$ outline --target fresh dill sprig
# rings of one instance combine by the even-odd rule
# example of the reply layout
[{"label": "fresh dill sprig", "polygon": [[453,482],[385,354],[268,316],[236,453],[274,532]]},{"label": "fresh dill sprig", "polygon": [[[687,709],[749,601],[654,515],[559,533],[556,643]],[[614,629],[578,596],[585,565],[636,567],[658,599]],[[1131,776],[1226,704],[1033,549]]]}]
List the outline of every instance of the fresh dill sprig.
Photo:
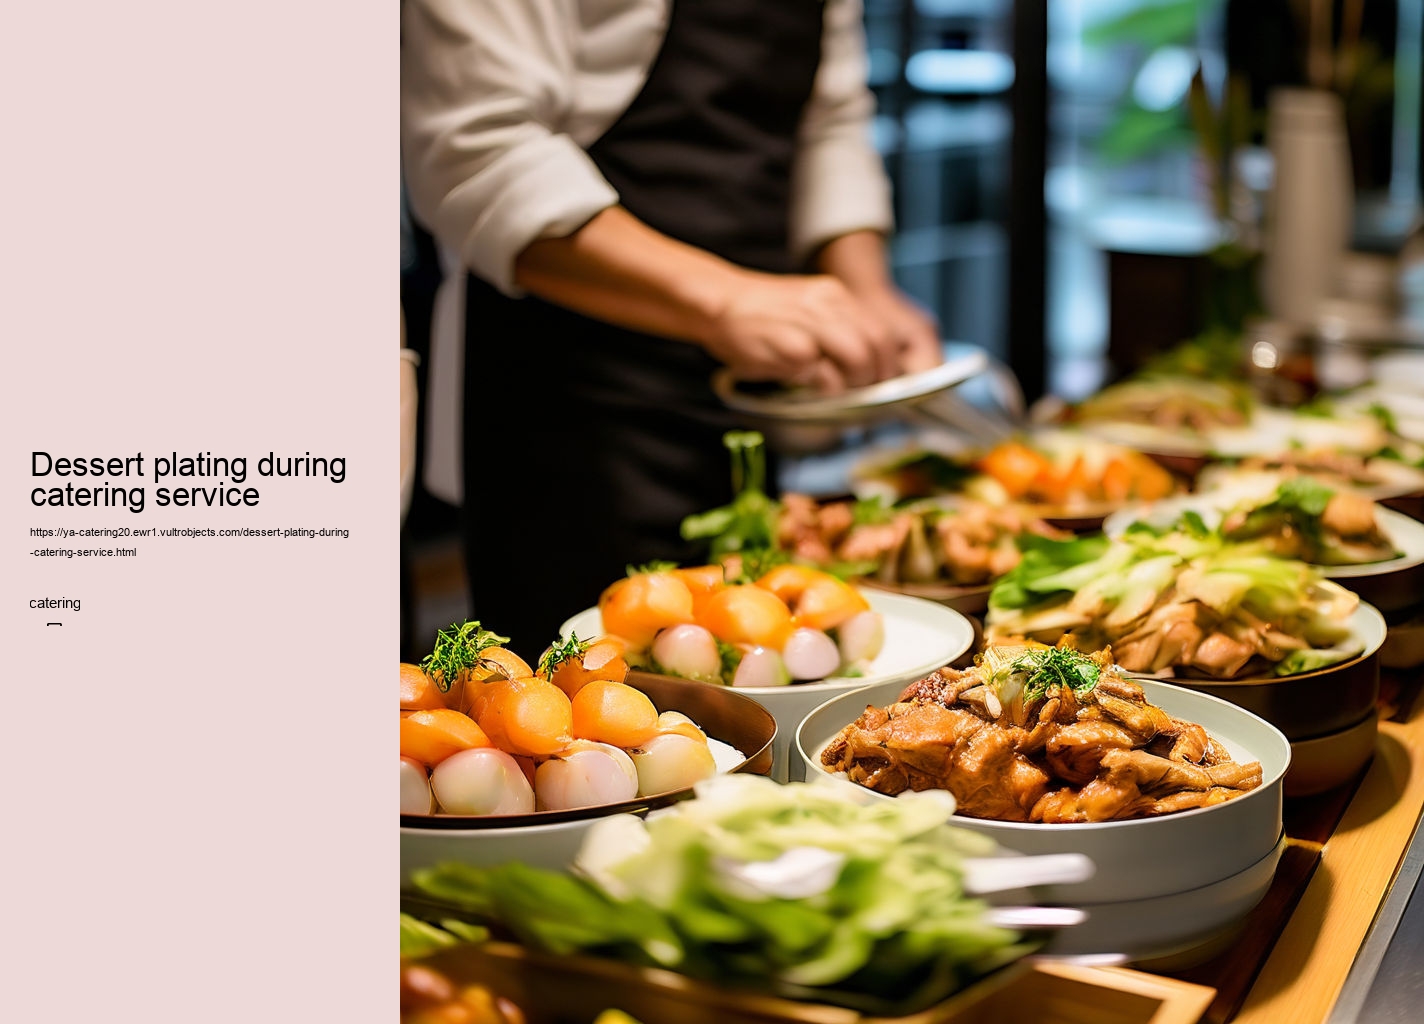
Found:
[{"label": "fresh dill sprig", "polygon": [[587,651],[592,642],[591,640],[582,640],[572,631],[566,640],[552,645],[543,655],[538,664],[538,673],[546,679],[551,678],[555,669],[565,661],[581,659]]},{"label": "fresh dill sprig", "polygon": [[485,649],[506,644],[511,639],[483,629],[480,622],[467,620],[439,630],[431,652],[420,662],[420,666],[442,692],[447,692],[462,672],[472,669],[480,662],[482,653]]},{"label": "fresh dill sprig", "polygon": [[1027,652],[1010,664],[1010,673],[1024,673],[1024,698],[1030,701],[1042,697],[1051,689],[1066,687],[1081,697],[1096,687],[1102,670],[1091,658],[1079,652],[1066,648],[1054,647]]}]

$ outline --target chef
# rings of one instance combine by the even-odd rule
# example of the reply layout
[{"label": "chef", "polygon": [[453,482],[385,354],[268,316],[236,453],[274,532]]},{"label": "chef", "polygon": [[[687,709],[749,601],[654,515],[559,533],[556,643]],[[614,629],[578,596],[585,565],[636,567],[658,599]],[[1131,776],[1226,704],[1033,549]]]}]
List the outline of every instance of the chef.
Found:
[{"label": "chef", "polygon": [[[473,612],[526,656],[537,656],[568,616],[585,607],[630,565],[699,557],[678,535],[681,518],[730,501],[730,463],[720,437],[739,423],[712,394],[710,376],[725,364],[741,379],[809,385],[828,393],[931,367],[943,359],[935,322],[891,284],[883,242],[892,225],[888,181],[868,133],[873,109],[858,0],[404,0],[402,34],[402,157],[413,210],[447,252],[447,293],[437,314],[431,389],[442,369],[440,318],[463,329],[462,503]],[[463,290],[463,308],[449,300],[451,283]]]}]

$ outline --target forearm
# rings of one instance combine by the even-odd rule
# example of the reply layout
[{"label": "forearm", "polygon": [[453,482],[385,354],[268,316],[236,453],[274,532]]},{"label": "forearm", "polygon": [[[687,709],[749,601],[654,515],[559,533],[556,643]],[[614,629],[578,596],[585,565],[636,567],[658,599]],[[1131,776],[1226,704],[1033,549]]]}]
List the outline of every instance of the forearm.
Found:
[{"label": "forearm", "polygon": [[719,317],[729,292],[745,272],[725,260],[659,233],[620,207],[609,207],[568,236],[538,240],[524,249],[515,262],[515,284],[528,293],[600,320],[647,333],[697,343],[706,341],[707,326]]},{"label": "forearm", "polygon": [[871,290],[892,288],[892,284],[883,235],[879,231],[863,230],[849,233],[834,239],[820,249],[815,260],[818,269],[839,279],[854,293],[864,293]]}]

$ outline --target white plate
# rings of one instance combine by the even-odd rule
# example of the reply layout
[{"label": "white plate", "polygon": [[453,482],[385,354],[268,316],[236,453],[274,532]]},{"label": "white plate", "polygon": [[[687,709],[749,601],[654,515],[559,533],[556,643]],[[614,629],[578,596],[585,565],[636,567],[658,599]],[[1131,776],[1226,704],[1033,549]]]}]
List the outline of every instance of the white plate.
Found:
[{"label": "white plate", "polygon": [[[856,677],[835,677],[816,682],[796,683],[778,687],[739,687],[736,691],[753,698],[774,716],[777,726],[771,776],[778,781],[787,781],[798,766],[792,764],[792,737],[802,718],[821,703],[841,693],[876,683],[913,681],[957,659],[972,647],[975,635],[973,626],[963,614],[932,601],[868,588],[856,588],[884,618],[885,640],[881,653],[871,662],[867,675]],[[596,636],[603,632],[601,616],[596,606],[578,613],[561,625],[561,635]]]},{"label": "white plate", "polygon": [[1085,421],[1080,425],[1083,431],[1101,439],[1154,454],[1230,459],[1273,456],[1295,448],[1328,449],[1369,457],[1390,443],[1389,434],[1374,416],[1364,413],[1326,417],[1306,415],[1266,406],[1258,406],[1245,425],[1234,427],[1214,427],[1201,432],[1171,429],[1128,421]]},{"label": "white plate", "polygon": [[1350,418],[1311,416],[1269,407],[1259,407],[1253,414],[1249,423],[1241,427],[1213,429],[1207,436],[1212,453],[1217,457],[1238,458],[1273,455],[1299,447],[1307,449],[1326,448],[1365,456],[1374,454],[1389,444],[1389,434],[1372,415],[1357,415]]},{"label": "white plate", "polygon": [[1085,420],[1078,427],[1085,433],[1103,441],[1120,445],[1143,452],[1169,456],[1206,457],[1212,452],[1208,436],[1185,428],[1176,430],[1154,425],[1124,420]]},{"label": "white plate", "polygon": [[923,401],[937,393],[986,372],[991,365],[985,352],[974,350],[947,359],[938,365],[920,372],[889,379],[866,387],[851,389],[836,395],[820,395],[811,391],[780,391],[764,394],[747,391],[725,367],[713,374],[712,383],[713,391],[729,408],[771,420],[804,423],[835,423],[859,420],[870,414]]},{"label": "white plate", "polygon": [[[1359,493],[1376,501],[1416,494],[1424,491],[1424,472],[1402,462],[1381,457],[1362,459],[1366,470],[1380,481],[1369,485],[1351,485]],[[1228,462],[1207,464],[1198,476],[1195,486],[1197,493],[1209,493],[1223,487],[1232,487],[1239,478],[1273,474],[1278,481],[1288,474],[1278,469],[1243,469]]]},{"label": "white plate", "polygon": [[[1418,565],[1424,561],[1424,523],[1404,514],[1382,506],[1376,506],[1376,514],[1381,529],[1400,555],[1391,559],[1351,565],[1317,565],[1324,576],[1335,579],[1349,579],[1379,575]],[[1103,531],[1111,538],[1120,537],[1133,522],[1142,521],[1159,528],[1169,525],[1183,512],[1193,510],[1201,513],[1208,528],[1215,528],[1226,509],[1231,506],[1239,495],[1234,490],[1224,490],[1176,497],[1121,509],[1109,516],[1103,523]]]}]

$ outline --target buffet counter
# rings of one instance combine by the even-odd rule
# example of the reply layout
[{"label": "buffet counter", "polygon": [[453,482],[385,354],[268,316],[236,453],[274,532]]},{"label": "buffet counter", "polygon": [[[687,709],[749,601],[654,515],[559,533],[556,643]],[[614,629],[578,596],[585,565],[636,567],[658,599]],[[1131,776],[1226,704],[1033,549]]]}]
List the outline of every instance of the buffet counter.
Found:
[{"label": "buffet counter", "polygon": [[[1424,701],[1420,700],[1421,679],[1387,674],[1382,720],[1373,758],[1356,787],[1288,803],[1286,810],[1289,845],[1272,889],[1230,946],[1209,963],[1170,975],[1217,989],[1217,996],[1201,1019],[1212,1024],[1347,1023],[1357,1020],[1384,1021],[1380,1016],[1357,1016],[1394,934],[1382,912],[1393,901],[1407,901],[1423,850],[1416,833],[1424,806]],[[1412,858],[1415,867],[1401,873]]]}]

